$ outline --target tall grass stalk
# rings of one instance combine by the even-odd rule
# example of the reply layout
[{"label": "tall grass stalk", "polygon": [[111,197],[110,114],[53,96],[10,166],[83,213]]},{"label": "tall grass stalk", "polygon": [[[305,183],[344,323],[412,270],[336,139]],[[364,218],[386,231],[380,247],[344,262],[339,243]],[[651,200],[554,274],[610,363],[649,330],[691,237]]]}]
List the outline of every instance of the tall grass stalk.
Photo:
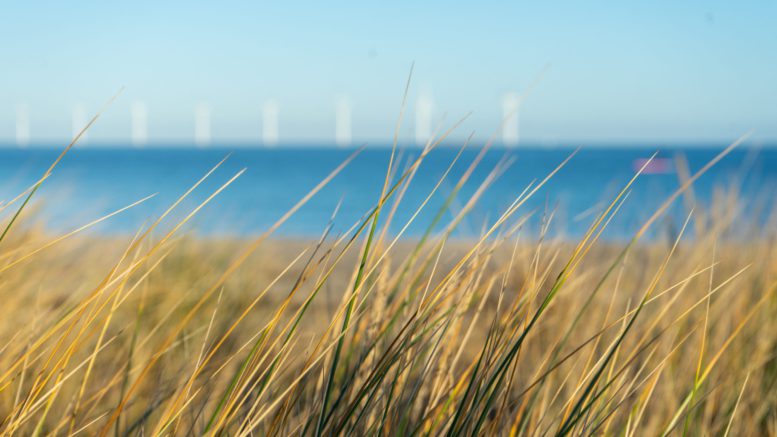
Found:
[{"label": "tall grass stalk", "polygon": [[[409,197],[424,161],[462,122],[440,129],[416,156],[403,156],[397,144],[404,103],[379,196],[359,221],[337,234],[336,211],[317,239],[295,241],[273,237],[273,233],[354,160],[357,150],[257,238],[249,241],[189,236],[187,225],[243,172],[223,175],[222,160],[128,240],[96,236],[84,231],[137,205],[141,200],[63,234],[54,236],[29,225],[36,217],[26,212],[32,198],[75,140],[35,184],[0,207],[0,292],[5,316],[0,324],[0,429],[4,435],[466,435],[483,434],[534,435],[777,435],[777,252],[775,223],[746,216],[734,190],[711,205],[698,205],[692,184],[743,141],[733,143],[694,174],[682,169],[676,190],[623,243],[603,238],[609,226],[630,203],[630,192],[643,176],[640,168],[595,214],[579,241],[559,237],[556,208],[527,210],[527,205],[576,154],[564,158],[546,177],[516,189],[515,198],[499,216],[483,223],[475,237],[456,238],[456,230],[469,219],[485,191],[509,168],[522,165],[507,158],[477,179],[490,139],[459,176],[453,176],[466,148],[477,147],[470,135],[430,191]],[[687,213],[678,234],[663,238],[659,221],[681,196]],[[200,202],[174,220],[188,198],[212,178],[223,181]],[[405,236],[421,215],[432,217],[417,239]],[[409,218],[398,224],[399,207],[411,211]],[[542,222],[536,234],[528,225],[533,219]]]}]

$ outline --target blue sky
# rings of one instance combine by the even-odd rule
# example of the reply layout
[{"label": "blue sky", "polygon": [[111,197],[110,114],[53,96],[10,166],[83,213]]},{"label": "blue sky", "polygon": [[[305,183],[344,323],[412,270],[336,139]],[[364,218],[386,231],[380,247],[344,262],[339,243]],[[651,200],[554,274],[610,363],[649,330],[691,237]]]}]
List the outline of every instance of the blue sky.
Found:
[{"label": "blue sky", "polygon": [[[31,143],[62,141],[71,135],[73,107],[80,106],[87,114],[95,111],[122,86],[126,89],[89,134],[89,144],[127,142],[130,138],[130,107],[140,101],[147,108],[149,143],[193,141],[195,105],[205,102],[210,109],[212,144],[260,141],[262,104],[270,98],[278,102],[280,141],[331,142],[334,138],[334,109],[337,96],[346,96],[352,105],[353,141],[383,142],[391,138],[411,62],[415,62],[410,101],[423,94],[434,101],[433,117],[451,123],[468,112],[474,112],[457,134],[460,139],[472,132],[485,139],[500,124],[502,96],[509,91],[523,92],[544,69],[543,78],[522,104],[520,118],[521,141],[546,144],[588,142],[724,142],[752,129],[757,142],[777,142],[777,1],[714,2],[688,1],[619,2],[387,1],[276,2],[222,1],[44,2],[31,0],[5,3],[0,18],[0,142],[14,143],[18,108],[27,108]],[[402,138],[412,138],[414,121],[412,104]]]}]

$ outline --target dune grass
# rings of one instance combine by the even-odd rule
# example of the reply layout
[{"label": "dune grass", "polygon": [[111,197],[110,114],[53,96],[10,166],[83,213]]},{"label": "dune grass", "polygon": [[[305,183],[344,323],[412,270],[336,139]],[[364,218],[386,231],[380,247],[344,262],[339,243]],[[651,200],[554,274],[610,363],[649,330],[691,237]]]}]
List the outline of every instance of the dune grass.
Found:
[{"label": "dune grass", "polygon": [[[712,207],[691,209],[675,240],[641,238],[681,196],[690,196],[693,182],[709,167],[683,177],[680,189],[646,220],[628,243],[601,242],[600,235],[625,201],[638,173],[590,223],[590,228],[577,243],[552,237],[553,211],[524,211],[523,205],[556,173],[525,188],[497,220],[474,239],[456,240],[450,236],[508,163],[499,164],[485,180],[470,180],[480,155],[459,180],[441,180],[426,200],[444,183],[454,189],[422,238],[404,238],[405,224],[392,224],[394,214],[426,154],[447,136],[446,131],[405,165],[393,152],[382,191],[373,209],[344,233],[334,234],[325,222],[318,242],[273,240],[272,233],[351,161],[345,161],[264,234],[249,242],[186,237],[182,230],[186,222],[241,174],[237,173],[180,221],[168,224],[170,215],[203,180],[127,241],[80,234],[96,221],[65,235],[53,236],[25,224],[24,207],[57,163],[31,189],[0,207],[5,217],[0,244],[0,295],[4,314],[0,326],[0,430],[8,435],[333,435],[466,435],[491,433],[523,435],[777,435],[777,255],[775,226],[747,226],[736,208],[736,195],[721,196]],[[450,207],[466,183],[479,188],[452,214]],[[542,231],[532,236],[522,227],[531,214],[542,215]],[[723,159],[736,142],[709,164]],[[417,212],[429,214],[423,201]]]}]

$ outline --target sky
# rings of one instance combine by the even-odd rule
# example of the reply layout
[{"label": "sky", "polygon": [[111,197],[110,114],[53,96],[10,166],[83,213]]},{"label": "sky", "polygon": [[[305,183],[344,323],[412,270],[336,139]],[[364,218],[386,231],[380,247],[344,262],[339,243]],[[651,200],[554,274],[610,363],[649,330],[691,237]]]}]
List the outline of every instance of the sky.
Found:
[{"label": "sky", "polygon": [[[15,144],[20,122],[29,144],[66,142],[76,126],[100,109],[120,89],[124,89],[89,132],[86,144],[127,144],[133,139],[132,111],[142,112],[144,142],[151,144],[192,144],[196,135],[209,145],[241,143],[256,144],[263,142],[263,109],[271,101],[277,118],[277,137],[281,143],[332,144],[337,132],[347,128],[351,142],[385,143],[392,140],[408,76],[413,66],[405,120],[399,137],[412,142],[421,100],[434,127],[446,127],[470,114],[450,139],[487,138],[500,129],[505,94],[520,95],[520,144],[630,143],[724,143],[752,130],[754,142],[777,142],[777,5],[776,1],[528,2],[486,0],[465,2],[422,1],[337,1],[323,2],[193,1],[71,2],[30,0],[4,3],[0,17],[0,143]],[[350,115],[347,125],[336,122],[336,109],[346,106]],[[205,117],[207,130],[194,125]]]}]

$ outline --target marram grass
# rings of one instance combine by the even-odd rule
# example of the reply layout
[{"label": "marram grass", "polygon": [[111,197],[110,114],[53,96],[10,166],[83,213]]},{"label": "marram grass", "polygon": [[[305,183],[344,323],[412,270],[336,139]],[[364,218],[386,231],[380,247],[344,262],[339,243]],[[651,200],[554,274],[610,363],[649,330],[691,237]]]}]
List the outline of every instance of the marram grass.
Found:
[{"label": "marram grass", "polygon": [[[171,212],[181,208],[178,202],[131,238],[109,238],[80,233],[94,223],[57,237],[35,229],[25,209],[38,185],[1,206],[4,219],[0,241],[0,430],[7,435],[592,435],[777,435],[777,251],[774,221],[751,227],[736,205],[736,193],[721,194],[709,209],[689,209],[675,240],[641,238],[707,169],[681,179],[681,188],[657,211],[646,211],[644,226],[634,229],[634,240],[621,244],[600,241],[600,235],[628,197],[630,181],[593,220],[580,242],[552,237],[553,211],[527,211],[523,206],[548,180],[537,181],[518,193],[514,203],[476,238],[461,240],[450,236],[508,163],[501,163],[485,180],[470,180],[471,170],[457,180],[440,180],[453,190],[441,211],[428,211],[424,201],[417,211],[435,217],[433,227],[419,238],[403,238],[404,223],[392,223],[396,209],[432,144],[407,164],[393,154],[381,196],[362,220],[338,235],[324,222],[319,241],[274,240],[271,233],[343,168],[347,160],[266,233],[249,242],[187,237],[181,228],[233,179],[177,222],[170,222]],[[464,183],[478,187],[452,214],[447,213]],[[522,226],[531,214],[541,214],[543,226],[539,234],[529,234]]]}]

